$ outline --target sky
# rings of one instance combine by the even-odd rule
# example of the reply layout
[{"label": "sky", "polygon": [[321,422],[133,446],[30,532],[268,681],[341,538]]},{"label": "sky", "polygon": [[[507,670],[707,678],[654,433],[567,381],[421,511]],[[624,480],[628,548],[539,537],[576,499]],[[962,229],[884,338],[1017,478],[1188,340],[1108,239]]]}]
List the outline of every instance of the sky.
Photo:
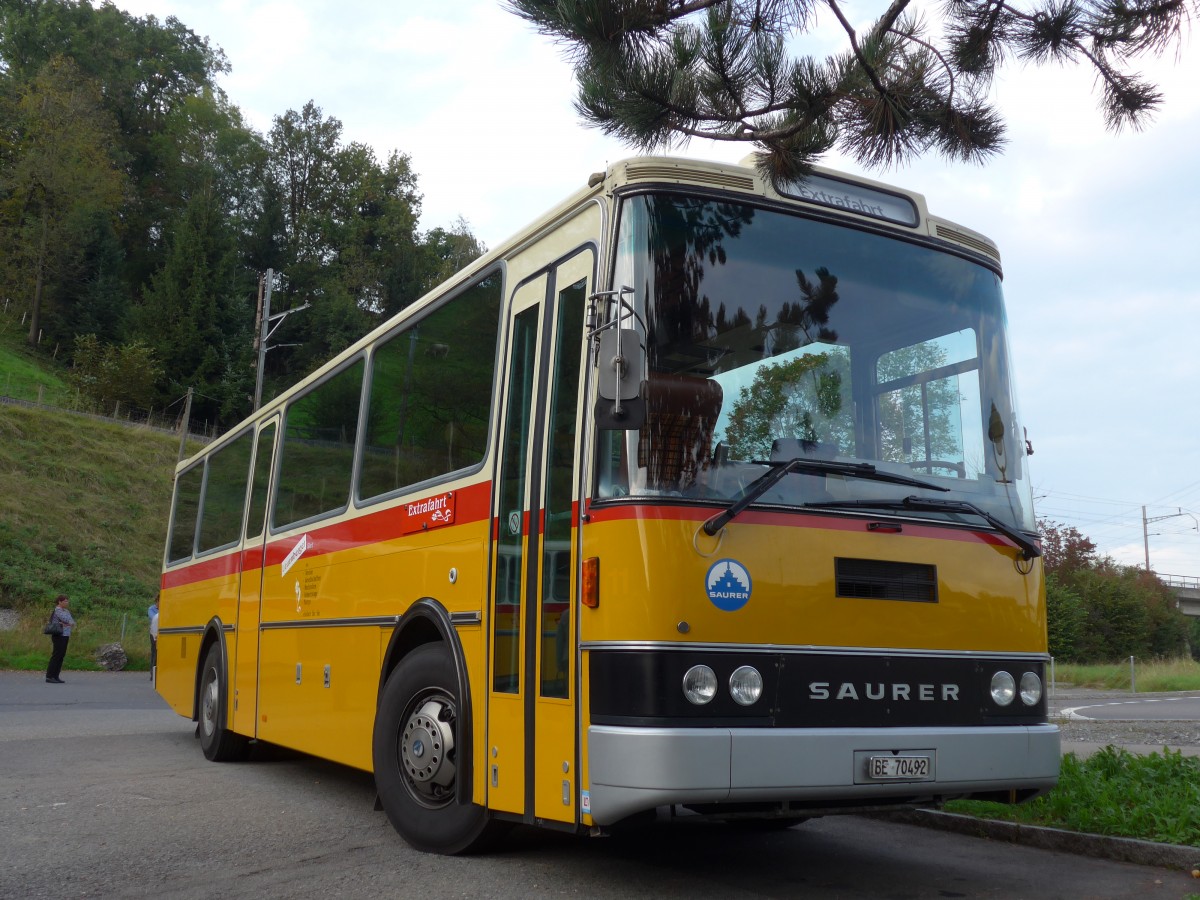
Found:
[{"label": "sky", "polygon": [[[1091,73],[1085,69],[1008,67],[997,80],[993,98],[1007,121],[1009,142],[1004,154],[981,167],[930,157],[897,169],[867,171],[852,160],[829,155],[822,164],[922,192],[932,213],[985,233],[1000,245],[1021,415],[1036,454],[1030,461],[1038,516],[1077,527],[1118,563],[1144,565],[1148,543],[1150,565],[1157,573],[1200,578],[1200,281],[1194,275],[1200,243],[1200,37],[1198,33],[1165,59],[1138,65],[1165,93],[1163,108],[1146,129],[1115,134],[1105,130]],[[265,133],[275,117],[312,101],[343,124],[343,140],[369,144],[381,160],[395,149],[409,155],[423,195],[421,228],[450,227],[460,215],[490,248],[586,184],[588,175],[637,152],[585,126],[573,111],[574,81],[560,49],[493,0],[116,0],[116,5],[137,16],[174,17],[224,50],[233,70],[219,82],[253,127]],[[694,141],[672,153],[736,163],[753,148]],[[806,46],[825,54],[838,36],[824,29]],[[858,8],[864,24],[885,7],[878,1]]]}]

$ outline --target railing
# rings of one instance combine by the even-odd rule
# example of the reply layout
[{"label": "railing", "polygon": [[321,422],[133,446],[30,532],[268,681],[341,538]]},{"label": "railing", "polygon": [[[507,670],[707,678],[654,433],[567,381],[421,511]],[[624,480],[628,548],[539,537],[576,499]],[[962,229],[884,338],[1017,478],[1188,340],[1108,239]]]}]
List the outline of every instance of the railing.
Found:
[{"label": "railing", "polygon": [[1181,588],[1193,590],[1200,590],[1200,577],[1172,575],[1155,573],[1158,579],[1170,587]]}]

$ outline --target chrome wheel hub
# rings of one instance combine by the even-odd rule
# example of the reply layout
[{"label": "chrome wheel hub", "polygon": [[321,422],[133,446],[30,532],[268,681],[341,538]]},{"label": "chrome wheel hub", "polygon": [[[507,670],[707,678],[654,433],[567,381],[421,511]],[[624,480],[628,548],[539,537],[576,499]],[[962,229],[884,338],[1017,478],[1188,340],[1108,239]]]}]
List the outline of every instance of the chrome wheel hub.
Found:
[{"label": "chrome wheel hub", "polygon": [[422,703],[406,722],[400,741],[400,755],[403,769],[415,791],[428,800],[440,800],[448,797],[449,789],[453,786],[456,770],[452,757],[454,747],[453,708],[443,700],[432,698]]}]

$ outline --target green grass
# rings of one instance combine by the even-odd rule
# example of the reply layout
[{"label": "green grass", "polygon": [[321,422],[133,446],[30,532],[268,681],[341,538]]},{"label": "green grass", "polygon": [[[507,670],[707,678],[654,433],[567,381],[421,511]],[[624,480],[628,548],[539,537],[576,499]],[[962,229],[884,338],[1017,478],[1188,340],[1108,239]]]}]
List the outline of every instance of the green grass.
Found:
[{"label": "green grass", "polygon": [[156,596],[178,439],[146,428],[125,427],[75,415],[0,405],[0,556],[0,607],[17,611],[19,628],[0,632],[0,668],[37,669],[45,665],[50,642],[40,631],[58,593],[68,594],[79,627],[72,635],[67,660],[67,668],[94,668],[93,653],[102,644],[121,640],[134,668],[148,664],[147,607]]},{"label": "green grass", "polygon": [[0,395],[28,401],[57,405],[66,405],[74,396],[74,392],[65,381],[65,369],[50,358],[27,347],[17,319],[0,316]]},{"label": "green grass", "polygon": [[1183,756],[1180,752],[1167,749],[1142,757],[1113,746],[1108,746],[1082,761],[1073,754],[1064,755],[1058,786],[1048,794],[1021,805],[962,800],[946,803],[946,811],[1089,833],[1200,847],[1200,765],[1200,758]]},{"label": "green grass", "polygon": [[[1200,663],[1189,659],[1172,660],[1135,661],[1136,684],[1138,692],[1154,692],[1200,690]],[[1094,665],[1060,664],[1056,666],[1056,682],[1060,684],[1066,683],[1078,687],[1118,690],[1129,690],[1131,685],[1129,661],[1116,664]]]}]

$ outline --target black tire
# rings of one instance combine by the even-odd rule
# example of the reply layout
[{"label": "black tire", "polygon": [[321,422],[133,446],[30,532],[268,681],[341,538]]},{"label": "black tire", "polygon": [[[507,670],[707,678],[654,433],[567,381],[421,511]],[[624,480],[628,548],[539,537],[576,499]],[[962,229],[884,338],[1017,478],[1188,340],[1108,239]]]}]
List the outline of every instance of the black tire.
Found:
[{"label": "black tire", "polygon": [[204,755],[208,760],[217,762],[238,761],[246,758],[249,748],[249,739],[225,729],[225,709],[227,709],[228,682],[219,645],[213,644],[206,653],[201,674],[198,704],[198,735]]},{"label": "black tire", "polygon": [[424,644],[401,660],[386,682],[377,712],[373,738],[374,775],[381,804],[395,830],[414,848],[428,852],[455,854],[481,851],[494,837],[498,826],[483,807],[472,803],[460,804],[456,798],[458,764],[457,729],[469,729],[469,722],[458,722],[457,678],[453,661],[443,644]]}]

